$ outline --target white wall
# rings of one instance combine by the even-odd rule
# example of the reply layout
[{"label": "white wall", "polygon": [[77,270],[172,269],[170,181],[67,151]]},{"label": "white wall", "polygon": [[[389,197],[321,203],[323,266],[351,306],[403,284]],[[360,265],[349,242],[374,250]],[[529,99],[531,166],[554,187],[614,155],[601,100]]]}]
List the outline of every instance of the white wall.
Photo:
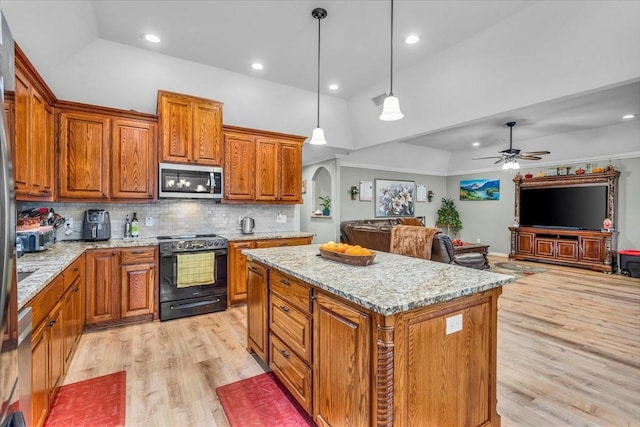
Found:
[{"label": "white wall", "polygon": [[[313,243],[322,243],[330,241],[338,241],[339,237],[339,227],[341,208],[341,203],[338,193],[340,187],[341,173],[338,159],[333,159],[323,162],[317,163],[312,165],[304,166],[302,170],[302,177],[306,182],[306,192],[303,196],[303,203],[300,207],[300,231],[315,233]],[[330,195],[332,199],[331,217],[319,218],[312,217],[312,212],[316,211],[319,207],[319,202],[318,197]],[[329,190],[324,186],[319,188],[314,185],[314,177],[320,172],[329,174],[331,181]]]}]

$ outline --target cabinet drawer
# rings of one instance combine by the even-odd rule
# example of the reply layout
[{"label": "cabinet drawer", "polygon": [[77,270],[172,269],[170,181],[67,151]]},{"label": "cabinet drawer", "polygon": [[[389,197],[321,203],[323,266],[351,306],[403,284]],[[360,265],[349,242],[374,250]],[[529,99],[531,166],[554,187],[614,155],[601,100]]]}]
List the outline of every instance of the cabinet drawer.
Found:
[{"label": "cabinet drawer", "polygon": [[289,303],[295,306],[304,312],[310,314],[311,312],[310,304],[311,304],[310,288],[298,280],[283,274],[276,270],[271,270],[269,284],[271,291],[277,293]]},{"label": "cabinet drawer", "polygon": [[120,250],[120,263],[123,264],[155,263],[155,247],[139,247],[141,248],[123,249]]},{"label": "cabinet drawer", "polygon": [[62,298],[64,291],[64,284],[63,275],[60,274],[28,303],[26,305],[32,308],[32,325],[36,327],[48,316],[58,302]]},{"label": "cabinet drawer", "polygon": [[79,257],[71,264],[66,268],[63,274],[64,278],[64,289],[65,291],[75,282],[84,274],[84,254]]},{"label": "cabinet drawer", "polygon": [[255,246],[258,248],[266,248],[284,246],[292,246],[305,245],[310,244],[310,238],[288,238],[286,239],[273,239],[257,241]]},{"label": "cabinet drawer", "polygon": [[275,294],[271,294],[269,315],[270,323],[270,330],[286,343],[300,358],[309,364],[311,363],[312,346],[311,341],[312,326],[311,318],[280,298]]},{"label": "cabinet drawer", "polygon": [[275,335],[270,334],[270,366],[274,372],[309,415],[311,412],[311,369],[300,359],[282,342]]}]

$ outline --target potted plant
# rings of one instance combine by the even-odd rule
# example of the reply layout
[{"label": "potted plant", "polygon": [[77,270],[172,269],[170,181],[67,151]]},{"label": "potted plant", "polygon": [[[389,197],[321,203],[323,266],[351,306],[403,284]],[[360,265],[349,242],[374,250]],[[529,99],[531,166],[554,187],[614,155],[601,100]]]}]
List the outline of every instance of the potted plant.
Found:
[{"label": "potted plant", "polygon": [[322,212],[323,216],[328,216],[330,215],[331,201],[331,197],[329,196],[320,196],[319,198],[321,202],[320,201],[320,205],[322,208]]},{"label": "potted plant", "polygon": [[438,217],[437,219],[436,226],[442,229],[443,232],[453,238],[456,237],[457,233],[463,228],[457,209],[454,204],[453,199],[449,198],[442,198],[442,206],[437,212]]}]

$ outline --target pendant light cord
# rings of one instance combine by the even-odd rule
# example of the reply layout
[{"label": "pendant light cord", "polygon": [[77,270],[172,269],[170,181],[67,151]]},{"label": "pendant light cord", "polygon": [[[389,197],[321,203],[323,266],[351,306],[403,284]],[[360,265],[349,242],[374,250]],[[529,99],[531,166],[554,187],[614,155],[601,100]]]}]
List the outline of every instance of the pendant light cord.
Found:
[{"label": "pendant light cord", "polygon": [[319,128],[319,119],[320,99],[320,50],[321,36],[320,38],[321,32],[320,27],[322,18],[318,17],[318,50],[317,57],[318,55],[317,68],[317,128]]},{"label": "pendant light cord", "polygon": [[393,96],[393,22],[394,4],[393,0],[391,0],[391,39],[390,37],[391,43],[391,47],[390,52],[391,50],[390,67],[390,91],[389,96]]}]

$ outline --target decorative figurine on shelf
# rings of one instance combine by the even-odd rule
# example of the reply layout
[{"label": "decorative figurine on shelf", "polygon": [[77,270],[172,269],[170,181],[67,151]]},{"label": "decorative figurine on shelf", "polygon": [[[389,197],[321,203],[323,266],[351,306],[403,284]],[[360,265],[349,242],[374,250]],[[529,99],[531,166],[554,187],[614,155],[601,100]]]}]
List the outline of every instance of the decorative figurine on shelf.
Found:
[{"label": "decorative figurine on shelf", "polygon": [[356,199],[356,195],[360,192],[359,191],[357,187],[358,186],[351,186],[349,192],[351,196],[351,200],[355,200]]},{"label": "decorative figurine on shelf", "polygon": [[513,227],[519,227],[519,221],[518,217],[516,217],[514,218]]},{"label": "decorative figurine on shelf", "polygon": [[610,218],[605,218],[603,222],[603,229],[607,231],[610,231],[612,226],[612,222]]}]

